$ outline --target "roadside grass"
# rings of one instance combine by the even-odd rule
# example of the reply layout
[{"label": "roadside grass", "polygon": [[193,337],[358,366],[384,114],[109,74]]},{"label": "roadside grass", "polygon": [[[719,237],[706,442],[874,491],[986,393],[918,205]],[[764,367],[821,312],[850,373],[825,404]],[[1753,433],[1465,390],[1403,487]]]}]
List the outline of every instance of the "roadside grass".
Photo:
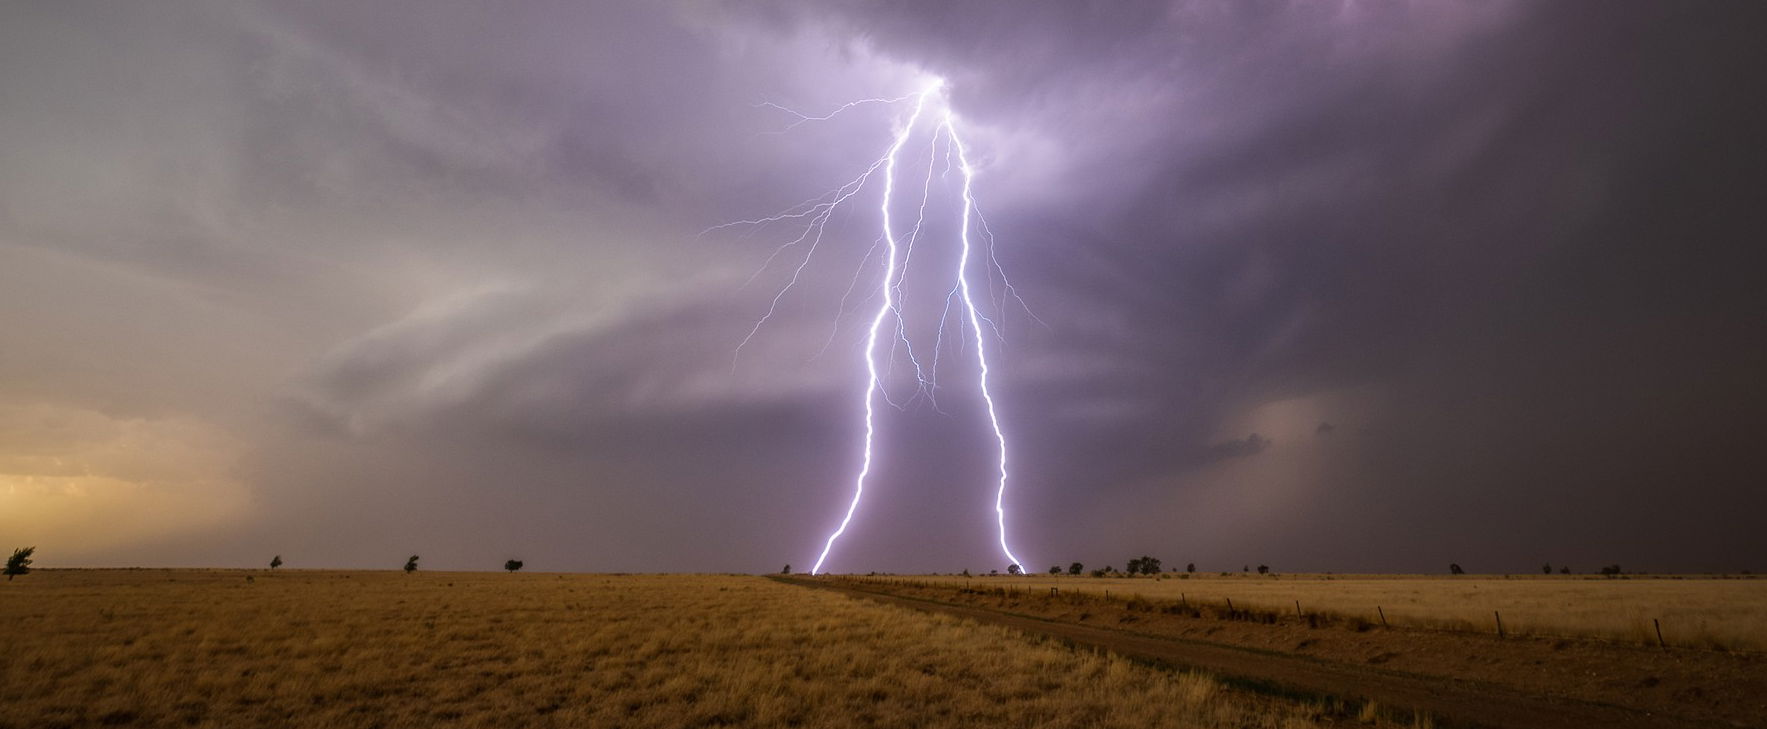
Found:
[{"label": "roadside grass", "polygon": [[1038,576],[967,578],[956,576],[883,577],[874,579],[1046,592],[1050,589],[1167,605],[1181,602],[1201,609],[1224,612],[1228,599],[1238,613],[1295,617],[1297,600],[1303,614],[1348,625],[1379,625],[1382,613],[1390,625],[1443,630],[1491,633],[1500,612],[1505,634],[1614,641],[1656,646],[1658,624],[1667,646],[1734,651],[1767,651],[1767,579],[1663,576],[1631,576],[1625,580],[1583,576],[1481,576],[1203,575],[1181,578],[1170,574],[1157,578],[1111,578]]}]

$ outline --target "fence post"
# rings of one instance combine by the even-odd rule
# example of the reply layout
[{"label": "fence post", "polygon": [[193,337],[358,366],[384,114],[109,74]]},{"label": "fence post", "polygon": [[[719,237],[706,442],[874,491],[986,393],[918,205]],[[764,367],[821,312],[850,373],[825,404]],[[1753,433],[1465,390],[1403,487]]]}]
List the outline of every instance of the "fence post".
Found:
[{"label": "fence post", "polygon": [[1389,628],[1388,622],[1384,615],[1384,611],[1381,607],[1377,605],[1377,612],[1379,615],[1383,628]]},{"label": "fence post", "polygon": [[1230,615],[1235,614],[1236,611],[1231,601],[1231,598],[1225,598],[1226,602]]},{"label": "fence post", "polygon": [[1297,615],[1297,619],[1304,619],[1300,604],[1298,600],[1296,600],[1295,603]]},{"label": "fence post", "polygon": [[1661,648],[1667,649],[1661,631],[1659,619],[1653,618],[1653,626],[1655,629],[1660,649]]},{"label": "fence post", "polygon": [[1500,611],[1494,611],[1494,615],[1496,619],[1497,634],[1501,638],[1505,637],[1505,634],[1501,620]]}]

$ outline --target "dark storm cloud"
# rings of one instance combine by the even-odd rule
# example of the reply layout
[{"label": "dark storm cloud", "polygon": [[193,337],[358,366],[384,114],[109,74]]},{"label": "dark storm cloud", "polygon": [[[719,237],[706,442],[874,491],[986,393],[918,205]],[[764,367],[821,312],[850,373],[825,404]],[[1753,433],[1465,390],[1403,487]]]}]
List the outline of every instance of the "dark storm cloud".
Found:
[{"label": "dark storm cloud", "polygon": [[[0,363],[1,423],[55,423],[78,448],[0,454],[8,473],[57,473],[46,458],[84,456],[125,481],[138,472],[191,470],[116,460],[112,444],[134,439],[180,446],[226,476],[170,491],[166,503],[229,503],[83,557],[213,563],[269,549],[348,566],[418,549],[444,567],[494,566],[511,551],[541,569],[770,569],[804,560],[846,498],[858,426],[857,325],[831,312],[871,239],[862,214],[843,219],[806,280],[737,360],[733,351],[790,269],[778,263],[745,285],[779,240],[696,233],[715,222],[769,213],[843,182],[875,156],[888,116],[870,112],[772,135],[789,121],[759,101],[821,111],[855,97],[902,93],[928,72],[946,77],[983,169],[977,184],[1004,266],[1043,325],[1006,310],[995,375],[1014,452],[1013,530],[1030,560],[1096,560],[1146,552],[1206,565],[1262,560],[1291,569],[1434,569],[1454,558],[1527,567],[1544,560],[1698,569],[1748,567],[1764,464],[1749,445],[1767,353],[1759,295],[1763,95],[1760,11],[1744,4],[930,3],[849,4],[190,4],[155,13],[84,6],[9,9],[0,46],[0,322],[18,341]],[[905,570],[991,567],[975,412],[956,384],[940,405],[892,415],[880,433],[891,451],[840,568]]]},{"label": "dark storm cloud", "polygon": [[[1759,293],[1745,275],[1762,261],[1758,246],[1761,146],[1751,139],[1762,118],[1758,12],[1745,6],[1569,5],[1542,6],[1265,4],[1145,6],[1124,14],[1076,4],[1006,13],[986,4],[860,6],[845,27],[960,80],[958,103],[972,117],[1056,128],[1091,160],[1065,169],[1069,206],[997,213],[1008,238],[1027,250],[1015,271],[1032,298],[1058,302],[1057,334],[1041,347],[1103,349],[1111,360],[1155,365],[1036,387],[1016,381],[1011,402],[1046,404],[1083,396],[1156,403],[1083,428],[1026,434],[1047,457],[1029,466],[1048,506],[1031,522],[1060,535],[1048,542],[1081,552],[1119,517],[1086,518],[1089,502],[1142,503],[1164,492],[1174,505],[1114,541],[1126,550],[1161,548],[1228,560],[1252,550],[1311,555],[1315,566],[1398,563],[1333,535],[1346,528],[1390,534],[1380,545],[1427,544],[1414,569],[1474,549],[1522,564],[1532,555],[1624,553],[1638,561],[1734,568],[1747,519],[1722,516],[1712,504],[1759,505],[1760,460],[1744,455],[1749,426],[1736,403],[1761,404],[1762,389],[1748,382],[1763,357]],[[1349,411],[1296,414],[1293,432],[1329,417],[1367,435],[1302,458],[1298,472],[1199,473],[1194,449],[1258,402],[1338,402]],[[1216,482],[1242,477],[1291,483],[1243,509],[1192,509]],[[1228,514],[1287,534],[1193,536]],[[1717,526],[1711,537],[1642,550],[1636,534],[1697,534],[1700,524]]]}]

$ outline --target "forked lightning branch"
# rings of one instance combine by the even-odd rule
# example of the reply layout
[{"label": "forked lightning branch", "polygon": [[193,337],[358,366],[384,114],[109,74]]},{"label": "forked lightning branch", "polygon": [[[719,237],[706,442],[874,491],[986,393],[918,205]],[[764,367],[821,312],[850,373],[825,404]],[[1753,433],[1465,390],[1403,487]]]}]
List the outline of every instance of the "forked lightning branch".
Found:
[{"label": "forked lightning branch", "polygon": [[[772,216],[721,224],[706,232],[736,227],[796,226],[796,233],[774,250],[762,270],[789,252],[800,254],[790,276],[737,347],[735,357],[777,312],[782,298],[798,283],[828,232],[830,220],[839,209],[866,204],[868,191],[875,189],[881,230],[876,242],[883,248],[880,267],[871,270],[878,304],[869,317],[863,348],[863,439],[856,450],[860,461],[851,483],[851,496],[836,525],[824,540],[810,573],[818,573],[858,514],[877,460],[876,438],[881,405],[904,408],[909,400],[892,397],[878,359],[892,356],[899,344],[912,367],[917,392],[930,397],[935,385],[946,320],[955,318],[966,349],[976,357],[976,382],[994,448],[996,479],[992,485],[999,548],[1012,566],[1024,565],[1009,545],[1007,529],[1008,441],[989,382],[990,368],[984,324],[993,331],[993,322],[979,310],[971,280],[977,270],[993,264],[992,237],[976,205],[972,187],[975,174],[956,114],[950,109],[943,80],[933,80],[918,92],[900,97],[855,100],[817,117],[772,104],[763,105],[794,116],[786,131],[803,124],[826,121],[850,109],[876,104],[898,109],[895,128],[878,157],[849,181],[809,201]],[[936,158],[943,151],[947,166],[960,172],[959,198],[952,201],[960,211],[955,235],[958,257],[946,292],[932,358],[924,367],[911,340],[902,302],[902,285],[915,242],[922,236]],[[927,179],[918,186],[917,216],[911,226],[897,219],[898,169],[917,133],[927,138]],[[863,281],[876,255],[867,256],[848,293]],[[979,264],[974,237],[987,242],[989,255]]]}]

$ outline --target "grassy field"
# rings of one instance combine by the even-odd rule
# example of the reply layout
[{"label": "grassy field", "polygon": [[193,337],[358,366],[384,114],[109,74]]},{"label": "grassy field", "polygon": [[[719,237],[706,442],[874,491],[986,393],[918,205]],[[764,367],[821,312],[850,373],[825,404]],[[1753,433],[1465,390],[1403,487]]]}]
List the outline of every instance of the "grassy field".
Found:
[{"label": "grassy field", "polygon": [[753,577],[354,572],[124,571],[40,571],[0,586],[0,727],[11,729],[94,726],[477,727],[579,726],[932,727],[1312,727],[1331,720],[1316,708],[1227,689],[1202,676],[1176,674],[1033,640],[1004,630],[928,616]]},{"label": "grassy field", "polygon": [[1200,574],[1183,579],[1169,573],[1159,578],[1111,578],[1038,576],[969,578],[951,576],[900,578],[940,583],[970,583],[988,587],[1013,586],[1045,592],[1049,587],[1143,597],[1150,600],[1231,601],[1239,608],[1293,611],[1297,600],[1305,611],[1357,616],[1378,622],[1377,606],[1394,625],[1488,632],[1495,630],[1495,613],[1500,612],[1506,633],[1578,637],[1656,644],[1654,619],[1660,621],[1665,642],[1676,646],[1760,651],[1767,650],[1767,580],[1633,576],[1625,579],[1573,576],[1475,576],[1238,575]]}]

